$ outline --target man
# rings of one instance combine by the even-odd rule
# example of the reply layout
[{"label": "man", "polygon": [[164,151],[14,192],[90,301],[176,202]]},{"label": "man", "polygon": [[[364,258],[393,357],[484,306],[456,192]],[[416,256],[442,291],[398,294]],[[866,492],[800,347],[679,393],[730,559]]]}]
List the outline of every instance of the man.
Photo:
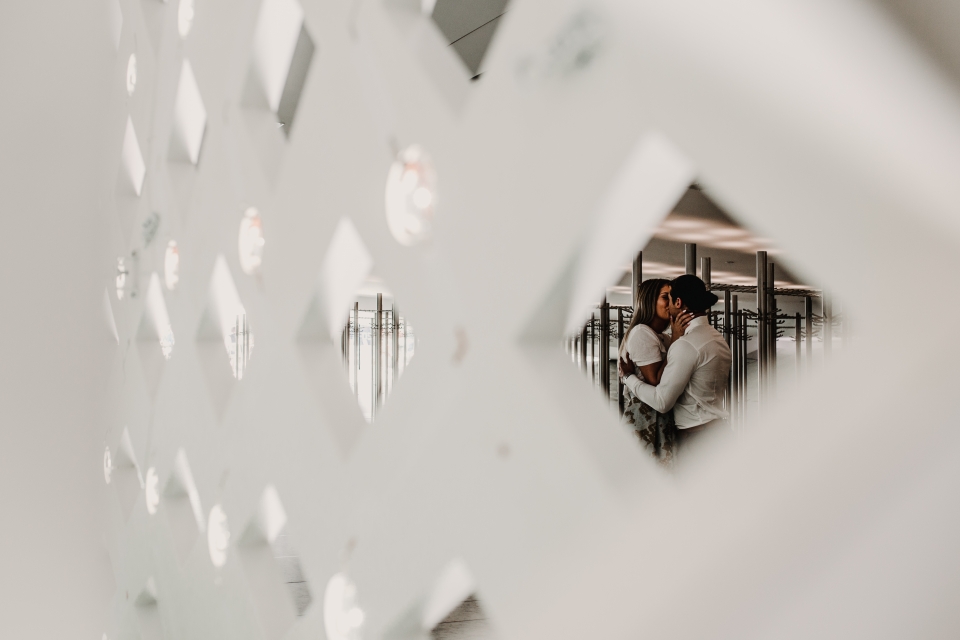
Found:
[{"label": "man", "polygon": [[717,296],[707,290],[702,280],[692,275],[684,275],[672,280],[668,312],[672,318],[689,311],[693,316],[683,336],[673,342],[667,353],[666,364],[657,387],[649,385],[636,376],[636,366],[628,360],[620,359],[619,366],[624,383],[640,400],[659,412],[665,413],[673,409],[675,423],[678,430],[677,442],[678,450],[689,444],[689,440],[729,417],[723,405],[732,358],[731,352],[722,335],[709,324],[707,312],[718,300]]}]

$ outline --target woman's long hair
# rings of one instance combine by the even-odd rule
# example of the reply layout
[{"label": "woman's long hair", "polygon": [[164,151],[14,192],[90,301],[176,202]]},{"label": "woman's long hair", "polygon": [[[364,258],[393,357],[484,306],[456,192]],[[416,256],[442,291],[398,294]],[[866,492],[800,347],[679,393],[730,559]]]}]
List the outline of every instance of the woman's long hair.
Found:
[{"label": "woman's long hair", "polygon": [[634,327],[639,324],[650,326],[656,317],[657,300],[663,287],[671,284],[667,279],[649,279],[641,283],[634,306],[634,313],[631,321],[624,334],[624,338],[620,346],[619,353],[621,357],[625,354],[626,338]]}]

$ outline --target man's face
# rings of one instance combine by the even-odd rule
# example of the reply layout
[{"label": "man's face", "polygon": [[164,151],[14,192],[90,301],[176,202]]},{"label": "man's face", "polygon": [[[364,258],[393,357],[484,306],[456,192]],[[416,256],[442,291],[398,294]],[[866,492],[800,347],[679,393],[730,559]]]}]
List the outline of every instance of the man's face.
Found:
[{"label": "man's face", "polygon": [[668,312],[671,317],[672,318],[676,317],[684,311],[684,306],[682,300],[678,298],[674,298],[671,292],[668,308]]}]

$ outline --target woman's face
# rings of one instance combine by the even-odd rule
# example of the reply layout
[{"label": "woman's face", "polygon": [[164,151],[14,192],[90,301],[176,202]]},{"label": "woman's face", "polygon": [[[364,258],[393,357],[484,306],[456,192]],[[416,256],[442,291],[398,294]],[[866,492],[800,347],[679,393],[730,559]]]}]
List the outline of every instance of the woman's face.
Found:
[{"label": "woman's face", "polygon": [[668,309],[670,304],[670,295],[671,289],[670,285],[664,285],[661,289],[657,298],[656,313],[657,317],[663,320],[669,321],[670,317]]}]

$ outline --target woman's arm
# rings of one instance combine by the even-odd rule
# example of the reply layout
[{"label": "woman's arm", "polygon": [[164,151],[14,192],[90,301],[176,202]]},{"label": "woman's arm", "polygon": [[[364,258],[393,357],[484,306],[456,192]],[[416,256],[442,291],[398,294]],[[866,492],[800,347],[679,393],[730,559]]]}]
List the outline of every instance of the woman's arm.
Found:
[{"label": "woman's arm", "polygon": [[[643,376],[643,380],[651,386],[657,386],[660,380],[667,363],[666,357],[659,362],[638,367]],[[684,335],[687,326],[694,316],[689,313],[684,313],[671,320],[671,334],[668,339],[667,350],[678,339]]]},{"label": "woman's arm", "polygon": [[659,384],[661,376],[666,364],[666,359],[661,361],[639,367],[639,370],[643,377],[643,380],[648,384],[652,386],[656,386]]}]

